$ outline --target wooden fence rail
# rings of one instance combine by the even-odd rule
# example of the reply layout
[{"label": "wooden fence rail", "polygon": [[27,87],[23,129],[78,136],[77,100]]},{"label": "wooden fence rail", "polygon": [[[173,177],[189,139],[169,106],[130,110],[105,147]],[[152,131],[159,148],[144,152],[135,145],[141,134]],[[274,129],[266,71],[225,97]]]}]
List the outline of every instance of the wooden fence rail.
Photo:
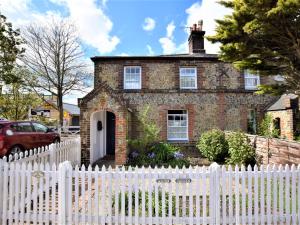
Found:
[{"label": "wooden fence rail", "polygon": [[29,161],[32,165],[35,163],[41,163],[45,165],[47,163],[50,165],[56,164],[57,165],[65,161],[70,161],[74,167],[76,165],[81,165],[81,152],[80,137],[75,138],[71,139],[58,143],[54,143],[47,146],[25,151],[20,153],[21,154],[10,155],[7,157],[3,157],[3,161],[14,163],[22,163],[24,162],[29,163]]},{"label": "wooden fence rail", "polygon": [[300,224],[300,167],[290,166],[248,167],[201,167],[177,169],[165,168],[160,169],[142,168],[118,168],[114,169],[110,168],[75,167],[74,170],[69,162],[64,162],[57,168],[48,164],[10,164],[1,160],[0,165],[0,182],[2,190],[0,194],[0,223],[5,224],[158,224]]}]

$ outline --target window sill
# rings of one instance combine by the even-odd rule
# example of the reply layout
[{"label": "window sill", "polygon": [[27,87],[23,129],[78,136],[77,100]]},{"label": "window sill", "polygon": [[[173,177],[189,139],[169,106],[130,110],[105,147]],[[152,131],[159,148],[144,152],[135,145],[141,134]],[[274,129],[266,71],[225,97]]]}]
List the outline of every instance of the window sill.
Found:
[{"label": "window sill", "polygon": [[189,140],[167,140],[168,143],[189,143]]}]

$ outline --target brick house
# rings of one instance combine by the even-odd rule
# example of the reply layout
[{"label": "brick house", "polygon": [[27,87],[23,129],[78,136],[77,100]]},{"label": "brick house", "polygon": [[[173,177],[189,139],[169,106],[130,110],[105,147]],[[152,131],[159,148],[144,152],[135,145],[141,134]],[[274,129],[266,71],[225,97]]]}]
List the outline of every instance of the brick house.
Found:
[{"label": "brick house", "polygon": [[183,54],[152,56],[99,56],[91,58],[95,65],[94,76],[94,89],[83,98],[79,99],[81,132],[82,156],[83,162],[92,163],[98,159],[111,154],[115,155],[115,164],[125,164],[129,150],[125,141],[129,138],[138,138],[141,134],[138,124],[138,115],[146,106],[150,106],[149,120],[156,122],[161,129],[161,139],[185,146],[194,145],[202,132],[215,128],[226,130],[239,130],[255,132],[257,121],[261,120],[265,111],[277,98],[271,96],[253,94],[258,84],[274,82],[273,78],[261,78],[255,75],[238,71],[230,64],[219,60],[218,55],[205,53],[204,42],[204,32],[200,26],[194,25],[189,36],[189,54]]},{"label": "brick house", "polygon": [[267,109],[268,115],[269,113],[272,117],[273,121],[273,126],[279,130],[279,134],[281,138],[292,140],[300,134],[300,121],[299,100],[299,96],[298,96],[294,94],[284,94],[273,104]]}]

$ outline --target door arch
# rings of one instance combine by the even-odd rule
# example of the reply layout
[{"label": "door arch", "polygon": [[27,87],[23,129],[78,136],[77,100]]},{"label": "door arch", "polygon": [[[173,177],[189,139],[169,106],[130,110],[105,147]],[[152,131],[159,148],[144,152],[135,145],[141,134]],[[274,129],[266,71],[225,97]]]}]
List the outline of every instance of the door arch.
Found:
[{"label": "door arch", "polygon": [[96,112],[92,113],[90,123],[90,162],[91,164],[104,157],[107,155],[115,155],[115,144],[116,122],[116,117],[114,113],[106,110],[96,111]]}]

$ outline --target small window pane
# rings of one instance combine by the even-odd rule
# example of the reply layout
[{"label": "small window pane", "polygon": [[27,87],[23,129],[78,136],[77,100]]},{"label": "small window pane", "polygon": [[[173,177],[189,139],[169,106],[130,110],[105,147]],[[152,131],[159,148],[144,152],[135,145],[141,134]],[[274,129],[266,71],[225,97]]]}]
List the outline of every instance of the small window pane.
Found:
[{"label": "small window pane", "polygon": [[188,140],[188,130],[187,115],[187,111],[185,110],[171,110],[169,111],[168,112],[168,139],[171,140]]},{"label": "small window pane", "polygon": [[259,75],[255,74],[251,74],[249,70],[246,70],[244,74],[245,85],[245,89],[248,90],[256,90],[260,84],[260,79]]},{"label": "small window pane", "polygon": [[128,67],[125,67],[124,80],[124,89],[140,89],[141,87],[141,72],[140,67],[132,66]]},{"label": "small window pane", "polygon": [[194,68],[181,68],[180,71],[180,87],[183,89],[193,89],[197,88],[196,83],[196,76],[197,78],[196,69]]}]

